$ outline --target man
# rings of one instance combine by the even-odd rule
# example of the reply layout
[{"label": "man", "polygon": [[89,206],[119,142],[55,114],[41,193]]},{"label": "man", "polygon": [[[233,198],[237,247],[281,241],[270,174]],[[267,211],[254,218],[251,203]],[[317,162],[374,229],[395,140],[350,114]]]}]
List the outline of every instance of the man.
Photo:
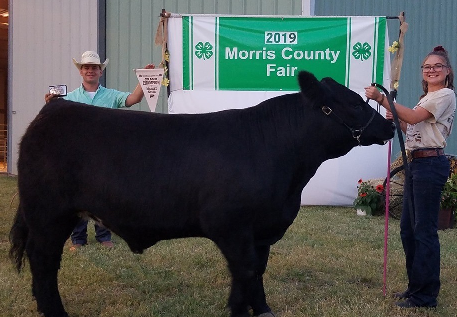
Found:
[{"label": "man", "polygon": [[[87,51],[82,54],[80,63],[73,58],[73,62],[79,71],[83,81],[80,87],[68,93],[64,99],[96,106],[110,108],[114,108],[129,107],[141,101],[144,95],[139,83],[132,93],[119,91],[101,86],[99,80],[110,59],[106,59],[104,63],[101,63],[99,56],[95,51]],[[88,220],[81,219],[73,231],[71,236],[72,244],[70,250],[74,251],[87,243],[87,228]],[[96,223],[95,226],[96,236],[96,240],[106,247],[112,247],[111,232],[105,228]],[[48,92],[45,96],[46,103],[58,95],[49,93]],[[150,69],[155,67],[153,64],[148,64],[143,68]]]}]

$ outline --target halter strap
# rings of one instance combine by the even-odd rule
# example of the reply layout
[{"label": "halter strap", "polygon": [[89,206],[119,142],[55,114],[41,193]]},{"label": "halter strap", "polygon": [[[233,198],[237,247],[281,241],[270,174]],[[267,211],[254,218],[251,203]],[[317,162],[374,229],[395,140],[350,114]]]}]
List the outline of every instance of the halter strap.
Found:
[{"label": "halter strap", "polygon": [[360,139],[364,130],[366,129],[373,120],[376,112],[370,105],[371,110],[372,108],[372,114],[370,118],[366,124],[362,127],[357,129],[351,127],[347,124],[336,114],[333,111],[330,107],[324,105],[321,109],[327,116],[330,116],[332,113],[336,119],[348,129],[351,133],[353,138],[357,140],[358,144],[361,145]]}]

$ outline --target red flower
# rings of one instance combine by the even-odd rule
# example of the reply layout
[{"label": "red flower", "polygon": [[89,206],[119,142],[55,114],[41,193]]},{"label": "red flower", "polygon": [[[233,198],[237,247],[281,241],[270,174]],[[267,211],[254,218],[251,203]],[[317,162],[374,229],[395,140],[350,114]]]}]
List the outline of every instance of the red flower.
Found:
[{"label": "red flower", "polygon": [[360,184],[364,181],[361,179],[360,179],[358,180],[358,184]]},{"label": "red flower", "polygon": [[383,185],[380,184],[376,186],[376,190],[378,193],[382,193],[384,189]]},{"label": "red flower", "polygon": [[360,196],[363,197],[367,196],[367,193],[361,193]]}]

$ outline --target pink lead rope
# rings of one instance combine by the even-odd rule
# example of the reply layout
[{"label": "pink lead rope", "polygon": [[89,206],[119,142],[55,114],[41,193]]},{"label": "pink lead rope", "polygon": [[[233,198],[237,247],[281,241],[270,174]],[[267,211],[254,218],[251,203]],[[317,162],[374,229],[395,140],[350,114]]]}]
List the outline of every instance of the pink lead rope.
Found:
[{"label": "pink lead rope", "polygon": [[[391,66],[391,81],[392,103],[393,108],[395,108],[393,104],[394,99],[396,99],[397,88],[396,84],[398,84],[400,78],[402,63],[404,55],[404,37],[409,25],[405,21],[405,13],[401,12],[398,18],[400,22],[400,28],[398,42],[398,49]],[[389,139],[387,178],[385,192],[386,192],[385,205],[385,222],[384,245],[384,260],[383,283],[383,293],[385,297],[386,295],[387,262],[387,255],[389,215],[390,191],[390,174],[391,152],[392,141]],[[397,126],[397,132],[399,136],[400,147],[402,147],[402,143],[401,132]],[[394,120],[398,125],[398,117],[395,109],[393,109]],[[388,94],[387,90],[385,88],[381,89],[387,94]],[[407,162],[404,154],[403,156],[403,162]],[[402,149],[402,154],[404,153],[403,148]]]},{"label": "pink lead rope", "polygon": [[387,271],[388,237],[389,216],[390,190],[390,173],[391,151],[391,140],[389,140],[388,145],[388,155],[387,178],[385,191],[386,195],[385,202],[385,219],[384,242],[384,256],[383,277],[383,295],[386,296],[386,289]]}]

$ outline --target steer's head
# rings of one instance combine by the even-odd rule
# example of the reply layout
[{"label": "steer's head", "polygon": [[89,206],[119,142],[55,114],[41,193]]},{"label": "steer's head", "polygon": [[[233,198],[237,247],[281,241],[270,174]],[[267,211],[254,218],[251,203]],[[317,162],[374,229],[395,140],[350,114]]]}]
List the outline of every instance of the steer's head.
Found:
[{"label": "steer's head", "polygon": [[339,126],[335,131],[339,131],[342,126],[346,132],[351,134],[356,144],[360,145],[383,144],[394,136],[394,127],[392,123],[387,120],[369,105],[364,100],[361,96],[329,77],[324,78],[319,82],[314,75],[305,71],[299,72],[299,83],[302,93],[313,106],[321,110],[334,124]]}]

